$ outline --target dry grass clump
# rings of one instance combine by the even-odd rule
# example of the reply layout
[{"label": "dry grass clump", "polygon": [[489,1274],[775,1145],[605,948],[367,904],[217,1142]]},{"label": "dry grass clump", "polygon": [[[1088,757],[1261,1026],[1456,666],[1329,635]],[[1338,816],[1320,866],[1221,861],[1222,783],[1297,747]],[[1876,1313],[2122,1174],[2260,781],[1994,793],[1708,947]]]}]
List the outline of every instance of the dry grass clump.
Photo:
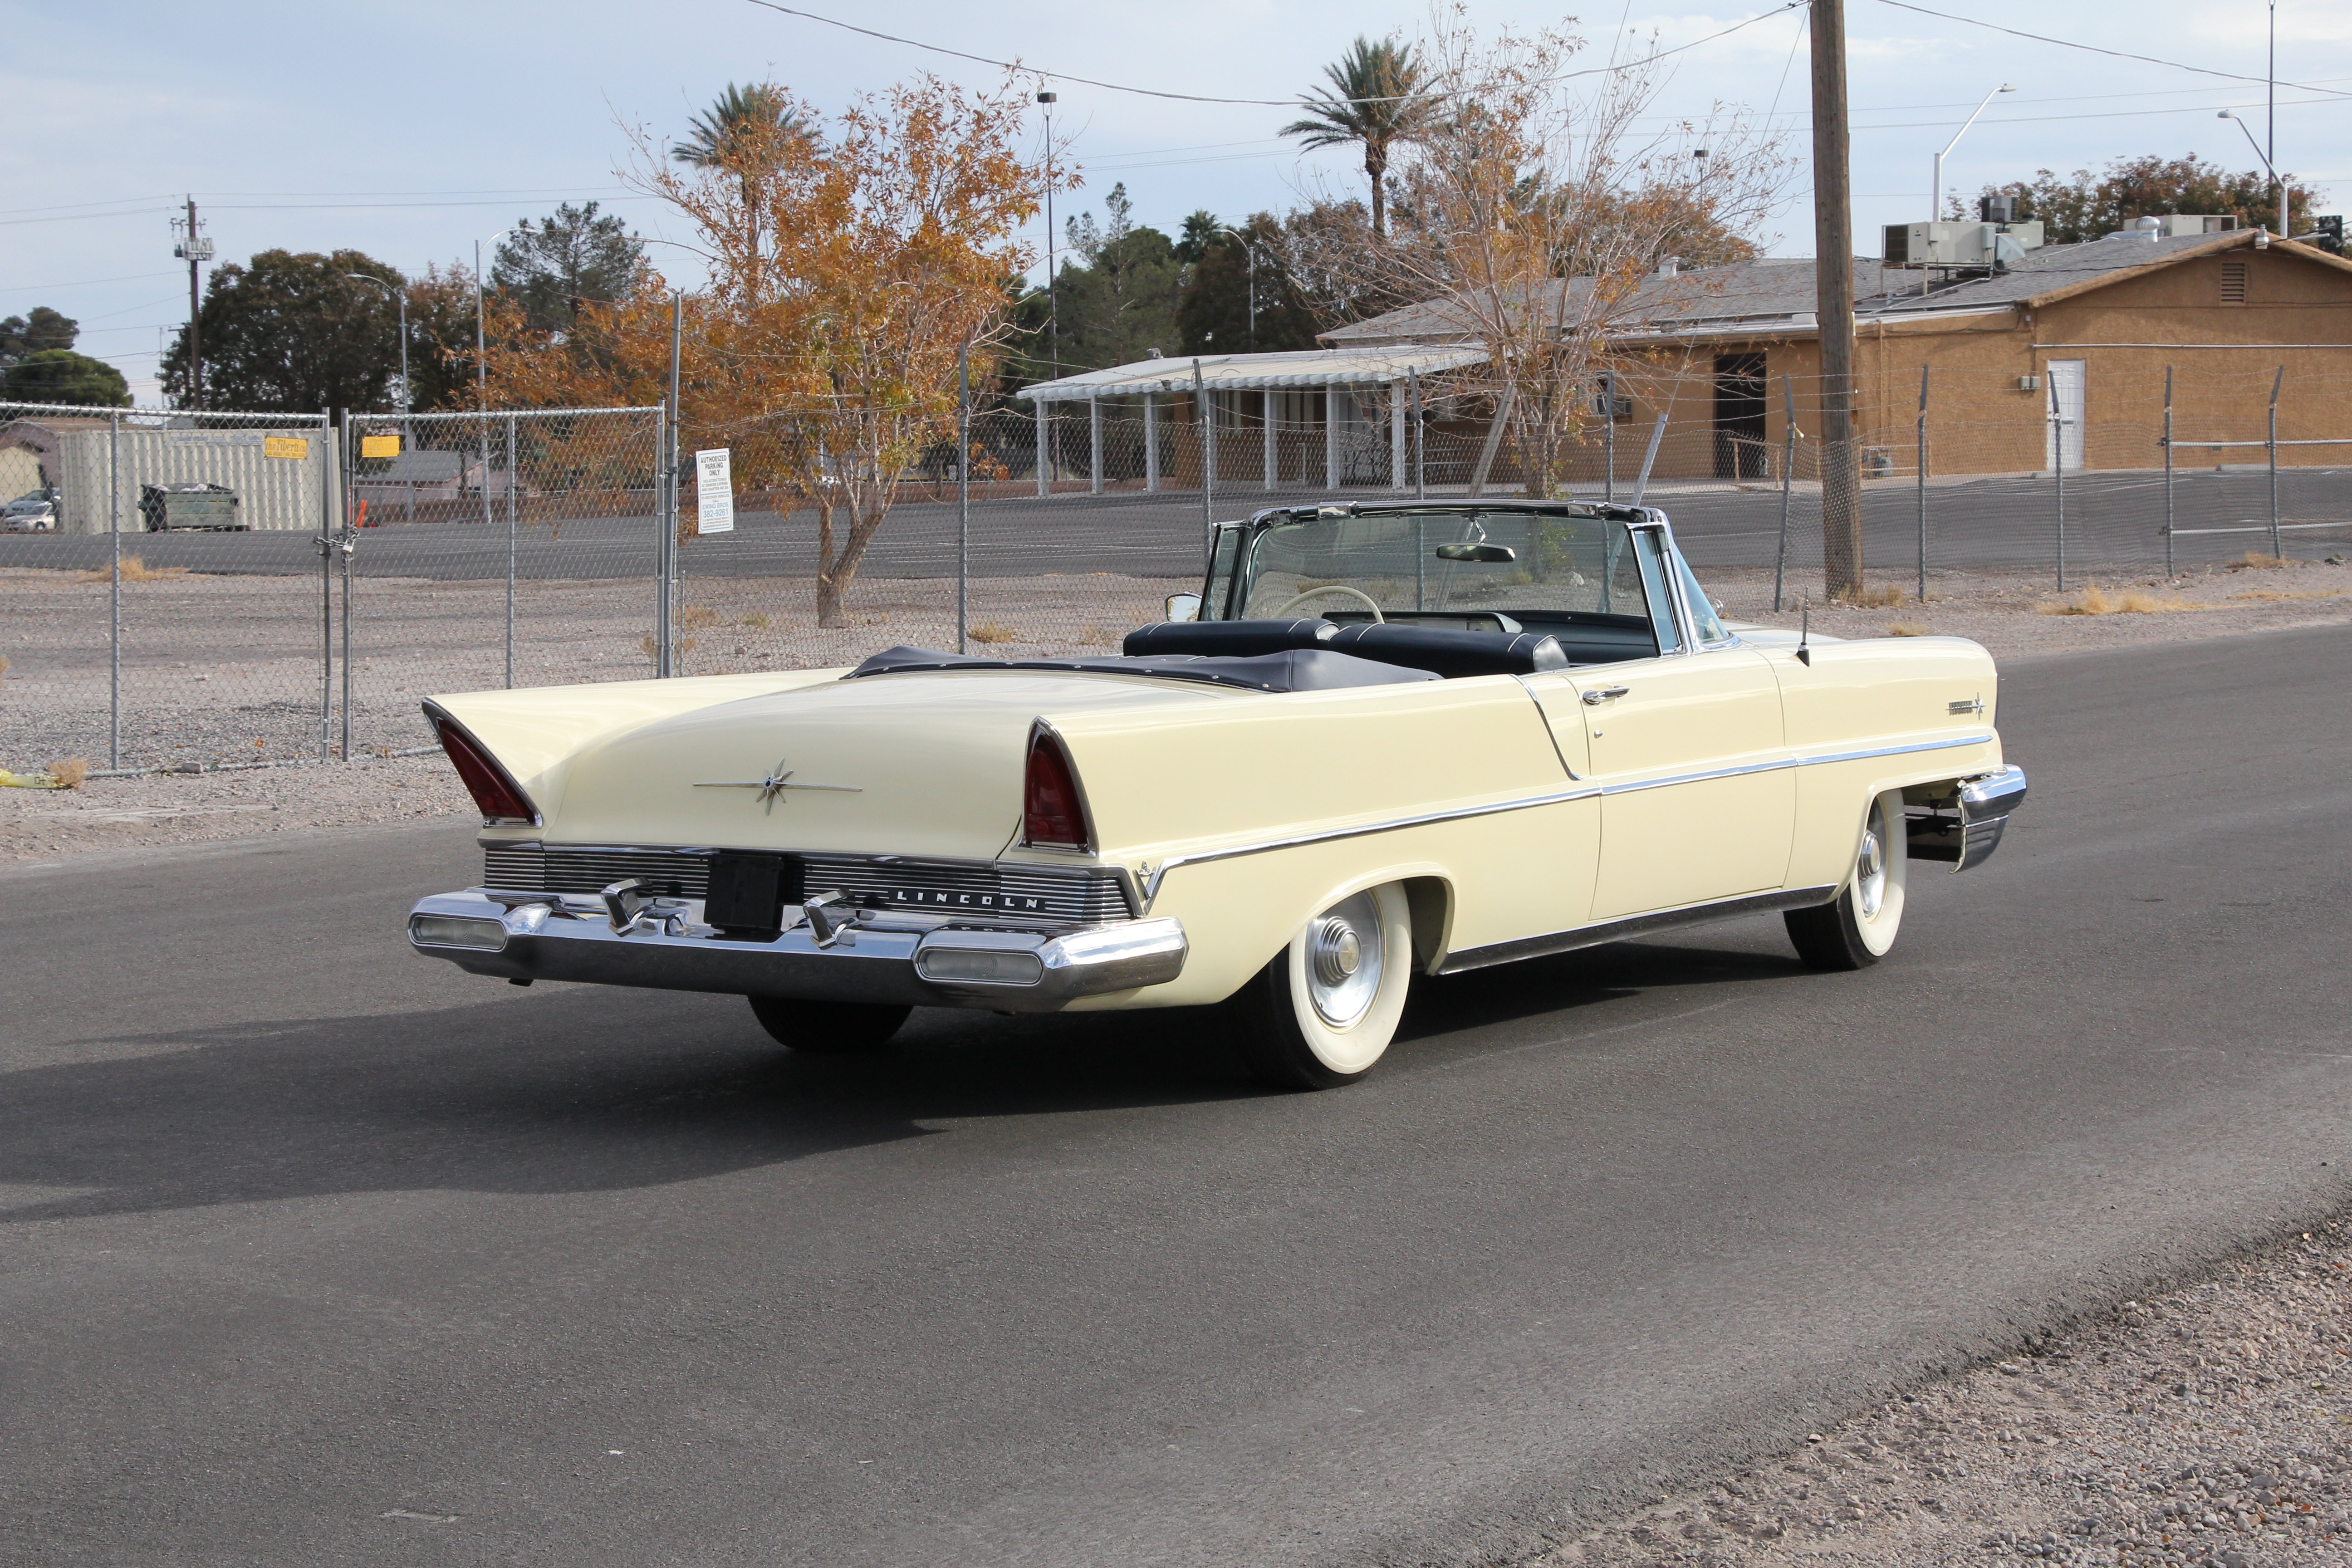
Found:
[{"label": "dry grass clump", "polygon": [[1008,643],[1017,640],[1019,634],[1012,628],[992,621],[987,621],[970,628],[969,637],[971,641],[986,644]]},{"label": "dry grass clump", "polygon": [[2168,599],[2137,590],[2123,590],[2111,595],[2092,583],[2074,599],[2046,602],[2036,606],[2036,613],[2053,616],[2098,616],[2173,612],[2211,607],[2192,605],[2175,598]]},{"label": "dry grass clump", "polygon": [[1118,641],[1106,627],[1096,624],[1088,624],[1084,627],[1080,639],[1081,645],[1090,647],[1104,647],[1114,646]]},{"label": "dry grass clump", "polygon": [[[676,657],[681,659],[698,647],[698,639],[688,636],[677,640]],[[659,645],[651,635],[640,638],[638,647],[647,658],[655,658],[658,655]]]},{"label": "dry grass clump", "polygon": [[1888,624],[1886,630],[1888,636],[1897,637],[1917,637],[1929,635],[1929,628],[1923,624],[1905,621],[1895,621]]},{"label": "dry grass clump", "polygon": [[2228,595],[2233,601],[2278,601],[2327,599],[2352,596],[2352,590],[2328,590],[2300,592],[2264,589],[2242,592]]},{"label": "dry grass clump", "polygon": [[2239,560],[2228,563],[2226,569],[2233,572],[2244,570],[2273,570],[2284,568],[2292,563],[2281,557],[2249,549]]},{"label": "dry grass clump", "polygon": [[4,656],[0,656],[0,682],[5,682],[10,668],[10,661]]},{"label": "dry grass clump", "polygon": [[0,787],[43,789],[75,789],[80,787],[91,772],[91,763],[85,758],[70,757],[53,762],[44,773],[18,774],[0,767]]},{"label": "dry grass clump", "polygon": [[1898,585],[1882,584],[1875,587],[1864,586],[1849,595],[1832,595],[1832,602],[1847,606],[1857,608],[1881,608],[1896,606],[1904,602],[1904,592]]},{"label": "dry grass clump", "polygon": [[719,624],[722,618],[719,611],[702,606],[688,605],[681,608],[678,615],[678,624],[682,628],[689,631],[709,627]]},{"label": "dry grass clump", "polygon": [[[139,555],[123,556],[120,563],[120,580],[126,583],[152,582],[182,579],[190,575],[189,569],[182,567],[148,568]],[[72,581],[82,584],[106,583],[115,580],[112,568],[101,567],[73,574]]]},{"label": "dry grass clump", "polygon": [[771,625],[770,617],[763,614],[751,614],[740,617],[737,625],[755,629],[765,629]]}]

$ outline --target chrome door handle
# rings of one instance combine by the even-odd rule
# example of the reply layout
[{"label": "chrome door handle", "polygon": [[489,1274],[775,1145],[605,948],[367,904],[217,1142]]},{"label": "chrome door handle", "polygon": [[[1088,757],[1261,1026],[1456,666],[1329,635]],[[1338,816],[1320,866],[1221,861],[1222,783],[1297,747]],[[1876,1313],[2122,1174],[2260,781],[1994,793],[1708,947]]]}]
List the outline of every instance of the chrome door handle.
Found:
[{"label": "chrome door handle", "polygon": [[1597,706],[1628,694],[1629,688],[1622,686],[1613,686],[1587,690],[1581,694],[1581,701],[1588,706]]}]

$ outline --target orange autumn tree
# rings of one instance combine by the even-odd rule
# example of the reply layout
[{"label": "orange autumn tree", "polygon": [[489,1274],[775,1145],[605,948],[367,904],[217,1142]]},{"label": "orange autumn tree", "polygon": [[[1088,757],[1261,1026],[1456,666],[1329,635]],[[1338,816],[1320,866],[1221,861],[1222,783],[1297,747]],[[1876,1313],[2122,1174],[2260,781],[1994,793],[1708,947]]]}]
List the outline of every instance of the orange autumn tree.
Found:
[{"label": "orange autumn tree", "polygon": [[[780,489],[815,512],[818,525],[818,624],[846,626],[845,595],[908,470],[926,449],[955,433],[958,353],[969,343],[975,384],[992,374],[1011,330],[1001,280],[1032,259],[1016,235],[1041,205],[1044,175],[1018,146],[1028,97],[1009,79],[992,91],[964,91],[929,74],[855,103],[833,121],[789,99],[788,130],[738,138],[722,157],[698,168],[672,165],[644,132],[625,179],[672,204],[694,226],[708,268],[707,287],[687,300],[681,365],[681,422],[686,447],[730,446],[739,485]],[[636,294],[608,305],[587,305],[562,341],[518,334],[508,321],[491,358],[492,399],[542,404],[657,401],[667,384],[670,306],[661,277],[649,274]]]}]

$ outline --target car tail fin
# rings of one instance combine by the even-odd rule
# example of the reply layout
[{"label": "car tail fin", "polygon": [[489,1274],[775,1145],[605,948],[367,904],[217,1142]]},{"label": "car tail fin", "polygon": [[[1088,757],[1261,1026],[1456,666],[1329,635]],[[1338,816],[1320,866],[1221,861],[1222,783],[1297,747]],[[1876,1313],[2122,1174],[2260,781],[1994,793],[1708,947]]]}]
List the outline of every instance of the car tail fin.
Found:
[{"label": "car tail fin", "polygon": [[1063,743],[1052,730],[1041,723],[1033,731],[1027,757],[1024,795],[1023,847],[1091,850],[1092,834],[1074,766]]},{"label": "car tail fin", "polygon": [[435,717],[436,737],[487,822],[533,822],[538,816],[528,797],[509,773],[463,727],[446,716]]}]

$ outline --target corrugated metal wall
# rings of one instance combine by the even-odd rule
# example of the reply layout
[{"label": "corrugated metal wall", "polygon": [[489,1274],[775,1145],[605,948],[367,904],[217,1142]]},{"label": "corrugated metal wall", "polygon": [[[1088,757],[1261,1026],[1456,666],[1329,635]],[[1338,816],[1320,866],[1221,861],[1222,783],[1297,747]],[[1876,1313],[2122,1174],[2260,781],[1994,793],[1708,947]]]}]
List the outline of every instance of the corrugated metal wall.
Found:
[{"label": "corrugated metal wall", "polygon": [[[239,495],[238,520],[250,530],[320,531],[323,471],[333,460],[331,437],[314,427],[282,429],[122,429],[120,436],[121,528],[130,533],[144,529],[138,505],[141,485],[206,482],[226,486]],[[68,432],[59,438],[63,532],[108,532],[110,433],[103,429]],[[299,442],[301,456],[270,456],[273,442],[279,452],[291,452]],[[328,527],[340,526],[339,510],[328,517]]]}]

